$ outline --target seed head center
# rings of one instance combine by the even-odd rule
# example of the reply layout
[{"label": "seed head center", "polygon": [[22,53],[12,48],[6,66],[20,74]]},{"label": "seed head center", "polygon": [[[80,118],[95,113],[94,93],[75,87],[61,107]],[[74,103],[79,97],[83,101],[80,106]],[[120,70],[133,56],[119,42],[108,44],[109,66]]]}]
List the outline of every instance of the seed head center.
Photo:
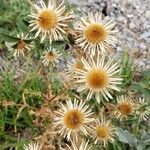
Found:
[{"label": "seed head center", "polygon": [[97,69],[92,69],[94,70],[90,70],[87,74],[86,81],[87,79],[87,84],[89,87],[90,88],[94,90],[100,89],[105,87],[108,83],[108,77],[107,73],[103,70]]},{"label": "seed head center", "polygon": [[118,110],[120,111],[122,115],[126,115],[132,112],[132,106],[129,104],[127,103],[123,103],[118,106]]},{"label": "seed head center", "polygon": [[54,60],[56,57],[54,53],[50,51],[49,53],[48,51],[47,58],[49,60]]},{"label": "seed head center", "polygon": [[17,44],[17,49],[25,49],[26,43],[22,40],[20,40]]},{"label": "seed head center", "polygon": [[56,26],[57,22],[57,18],[56,13],[52,10],[47,9],[43,10],[40,14],[39,12],[38,21],[37,20],[38,24],[42,29],[47,30],[52,29]]},{"label": "seed head center", "polygon": [[91,24],[85,31],[85,33],[84,33],[87,40],[89,42],[93,44],[97,44],[104,41],[106,39],[107,33],[107,32],[104,26],[100,24]]},{"label": "seed head center", "polygon": [[65,114],[64,118],[64,122],[66,126],[70,129],[76,129],[80,127],[82,125],[83,121],[83,114],[78,110],[71,110]]},{"label": "seed head center", "polygon": [[96,132],[97,137],[103,139],[107,138],[109,135],[109,131],[107,127],[103,126],[101,126],[101,125],[97,127]]}]

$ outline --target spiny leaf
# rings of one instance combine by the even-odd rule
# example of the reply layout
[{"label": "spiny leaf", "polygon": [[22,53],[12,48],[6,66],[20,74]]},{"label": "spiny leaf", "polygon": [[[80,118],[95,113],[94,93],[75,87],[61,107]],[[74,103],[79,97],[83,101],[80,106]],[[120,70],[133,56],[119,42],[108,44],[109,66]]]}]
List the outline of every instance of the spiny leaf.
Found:
[{"label": "spiny leaf", "polygon": [[11,42],[16,42],[20,39],[18,38],[4,33],[0,33],[0,35],[3,39],[4,41]]},{"label": "spiny leaf", "polygon": [[122,128],[117,128],[117,135],[120,142],[126,143],[133,147],[135,147],[137,145],[137,141],[136,137],[135,137],[128,132],[127,130],[123,130]]}]

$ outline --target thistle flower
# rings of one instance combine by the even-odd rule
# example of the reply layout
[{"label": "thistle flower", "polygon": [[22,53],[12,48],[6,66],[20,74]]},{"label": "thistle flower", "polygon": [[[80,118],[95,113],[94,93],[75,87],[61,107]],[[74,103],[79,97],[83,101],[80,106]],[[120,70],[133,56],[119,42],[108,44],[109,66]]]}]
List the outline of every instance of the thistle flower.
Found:
[{"label": "thistle flower", "polygon": [[66,73],[71,76],[75,75],[75,72],[77,69],[82,70],[84,69],[83,63],[79,60],[74,60],[73,62],[69,62],[67,66],[67,70]]},{"label": "thistle flower", "polygon": [[53,50],[50,46],[50,48],[44,52],[44,56],[42,56],[43,60],[42,63],[46,66],[50,64],[51,63],[54,67],[58,62],[59,64],[59,59],[61,55],[62,54],[58,53],[54,48]]},{"label": "thistle flower", "polygon": [[95,122],[96,124],[93,128],[93,130],[94,136],[93,136],[95,140],[95,144],[98,143],[100,143],[104,145],[104,148],[108,143],[109,142],[113,143],[114,141],[114,140],[116,129],[110,122],[110,120],[107,120],[107,121],[102,117],[100,121],[99,121],[97,118]]},{"label": "thistle flower", "polygon": [[55,113],[59,114],[58,115],[56,118],[55,126],[57,126],[59,130],[58,133],[65,138],[66,136],[67,140],[71,140],[74,136],[77,140],[77,135],[80,134],[82,134],[87,135],[90,129],[89,127],[89,123],[93,122],[95,120],[92,118],[92,114],[93,114],[88,106],[82,101],[79,102],[76,100],[75,99],[73,103],[71,100],[69,100],[66,105],[60,104],[61,109]]},{"label": "thistle flower", "polygon": [[71,145],[73,145],[71,147],[67,145],[69,150],[89,150],[92,148],[88,146],[89,141],[87,141],[87,142],[83,139],[81,143],[82,144],[77,145],[79,144],[77,144],[73,141],[71,141]]},{"label": "thistle flower", "polygon": [[114,114],[118,117],[116,118],[120,118],[122,121],[122,119],[126,119],[128,115],[132,115],[134,113],[135,109],[136,109],[135,104],[131,98],[126,96],[123,96],[123,95],[119,97],[118,96],[117,101],[116,108]]},{"label": "thistle flower", "polygon": [[69,62],[67,65],[67,68],[64,73],[65,77],[64,78],[66,82],[69,87],[69,89],[76,89],[78,85],[77,84],[75,81],[75,79],[73,77],[77,74],[75,72],[77,69],[82,70],[84,69],[84,67],[81,61],[77,59],[73,60],[73,62]]},{"label": "thistle flower", "polygon": [[39,36],[41,33],[41,43],[48,35],[49,39],[50,43],[51,43],[53,39],[56,40],[63,39],[63,38],[62,34],[66,34],[66,32],[64,28],[68,27],[68,23],[67,25],[68,20],[72,19],[73,17],[72,12],[68,13],[65,5],[64,4],[64,0],[57,8],[56,6],[56,2],[53,0],[49,0],[48,4],[48,8],[46,5],[43,0],[40,0],[40,3],[41,7],[35,5],[35,7],[37,11],[36,13],[33,13],[29,16],[33,18],[33,20],[29,22],[32,24],[28,25],[33,28],[29,31],[37,30],[36,35],[35,33],[35,38]]},{"label": "thistle flower", "polygon": [[25,40],[27,40],[28,36],[28,34],[24,35],[22,32],[21,34],[17,34],[17,38],[19,38],[18,42],[9,50],[14,51],[14,55],[13,53],[14,57],[21,55],[25,57],[25,53],[27,53],[27,51],[31,51],[30,50],[32,46],[33,45],[27,44]]},{"label": "thistle flower", "polygon": [[149,118],[150,112],[150,105],[146,102],[145,102],[144,98],[139,98],[138,103],[139,101],[136,113],[140,118],[142,120],[147,120]]},{"label": "thistle flower", "polygon": [[41,150],[42,148],[39,143],[34,143],[32,142],[27,145],[24,145],[24,150]]},{"label": "thistle flower", "polygon": [[111,100],[112,98],[112,97],[110,93],[110,90],[120,91],[120,89],[115,85],[121,84],[121,78],[117,77],[117,73],[119,72],[118,66],[115,62],[115,64],[112,64],[113,59],[107,60],[106,62],[106,57],[104,56],[100,57],[98,54],[96,61],[95,62],[92,57],[88,62],[84,59],[81,60],[84,66],[84,70],[78,70],[77,69],[75,78],[79,79],[75,82],[80,84],[79,85],[78,91],[81,92],[85,90],[88,90],[89,92],[87,98],[88,99],[90,99],[94,93],[98,103],[100,100],[100,95],[102,94],[107,101],[109,97]]},{"label": "thistle flower", "polygon": [[80,47],[84,49],[84,51],[89,52],[89,54],[95,55],[96,52],[96,54],[100,52],[105,53],[109,49],[110,45],[113,45],[117,42],[116,38],[112,35],[118,31],[114,30],[113,29],[115,25],[112,20],[110,20],[107,18],[102,19],[102,14],[99,14],[98,12],[95,14],[90,13],[87,18],[81,18],[81,22],[77,24],[77,30],[79,33],[79,35],[77,37],[76,42]]}]

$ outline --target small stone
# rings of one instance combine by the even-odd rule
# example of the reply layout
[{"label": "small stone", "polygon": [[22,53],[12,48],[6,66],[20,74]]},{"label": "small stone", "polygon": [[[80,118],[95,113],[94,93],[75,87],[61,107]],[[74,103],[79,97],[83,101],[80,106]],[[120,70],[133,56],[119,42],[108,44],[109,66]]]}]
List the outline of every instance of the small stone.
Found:
[{"label": "small stone", "polygon": [[132,29],[136,27],[136,26],[132,21],[129,25],[129,28]]},{"label": "small stone", "polygon": [[150,19],[150,10],[149,10],[145,12],[145,17],[148,19]]},{"label": "small stone", "polygon": [[134,1],[132,0],[127,0],[128,3],[132,3]]},{"label": "small stone", "polygon": [[127,14],[128,19],[129,18],[132,18],[133,16],[133,14]]},{"label": "small stone", "polygon": [[122,16],[120,16],[119,18],[118,16],[118,21],[122,22],[126,19]]},{"label": "small stone", "polygon": [[145,33],[141,34],[141,38],[144,39],[150,38],[150,32],[143,32]]},{"label": "small stone", "polygon": [[141,43],[140,46],[141,49],[144,50],[148,47],[143,43]]}]

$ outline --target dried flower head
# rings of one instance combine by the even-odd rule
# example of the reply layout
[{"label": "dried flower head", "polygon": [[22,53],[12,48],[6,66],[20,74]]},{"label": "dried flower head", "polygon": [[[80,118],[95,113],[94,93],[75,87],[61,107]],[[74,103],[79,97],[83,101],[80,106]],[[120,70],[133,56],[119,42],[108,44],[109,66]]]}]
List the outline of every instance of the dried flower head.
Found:
[{"label": "dried flower head", "polygon": [[114,114],[115,112],[115,116],[116,114],[118,119],[119,117],[122,121],[122,119],[126,119],[128,117],[126,116],[132,115],[133,115],[133,114],[135,110],[136,109],[135,104],[131,98],[123,95],[119,97],[118,96],[117,101],[116,108]]},{"label": "dried flower head", "polygon": [[92,114],[93,114],[87,105],[82,101],[79,102],[76,100],[75,99],[73,103],[71,100],[68,100],[66,105],[61,104],[61,109],[56,112],[59,115],[56,118],[56,120],[55,125],[58,126],[59,131],[58,132],[61,136],[66,137],[67,137],[68,140],[72,139],[72,137],[78,138],[77,137],[78,134],[82,134],[87,135],[89,130],[90,130],[89,125],[89,123],[93,122]]},{"label": "dried flower head", "polygon": [[95,137],[95,144],[98,143],[100,143],[104,145],[104,147],[106,146],[108,142],[112,142],[110,143],[114,142],[114,140],[116,129],[110,122],[110,120],[107,120],[102,117],[100,121],[99,121],[97,118],[95,122],[96,124],[93,128],[94,137],[93,135],[94,139]]},{"label": "dried flower head", "polygon": [[47,66],[47,65],[52,64],[54,67],[58,62],[59,64],[59,59],[61,55],[61,54],[54,49],[53,50],[50,46],[49,50],[48,48],[47,51],[44,52],[44,56],[42,56],[43,60],[42,63]]},{"label": "dried flower head", "polygon": [[146,102],[144,98],[139,98],[138,103],[138,105],[136,113],[140,118],[140,119],[144,120],[148,120],[150,113],[150,105]]},{"label": "dried flower head", "polygon": [[63,38],[62,34],[66,34],[65,28],[68,27],[68,23],[67,25],[68,20],[72,19],[73,17],[72,11],[71,13],[67,12],[67,9],[65,5],[64,4],[64,0],[57,8],[56,5],[56,1],[52,0],[49,0],[48,4],[48,8],[45,4],[43,0],[40,0],[40,3],[41,7],[40,7],[37,5],[35,5],[35,7],[37,11],[36,13],[33,13],[29,16],[33,18],[32,22],[31,20],[30,23],[30,27],[32,27],[31,31],[36,30],[38,30],[35,36],[35,38],[41,34],[41,43],[48,35],[49,39],[50,43],[51,43],[53,39],[56,40],[63,39]]},{"label": "dried flower head", "polygon": [[82,60],[74,60],[73,63],[71,62],[68,63],[67,67],[67,71],[66,71],[68,75],[72,76],[75,75],[75,71],[78,70],[83,70],[84,68],[84,66],[82,62],[80,61]]},{"label": "dried flower head", "polygon": [[17,45],[15,45],[9,50],[14,51],[14,54],[13,54],[15,57],[21,55],[25,57],[25,53],[26,55],[27,51],[31,51],[30,50],[32,46],[32,45],[29,44],[28,45],[26,41],[28,37],[28,34],[24,35],[22,32],[21,34],[17,34],[17,38],[19,39],[17,43],[15,44]]},{"label": "dried flower head", "polygon": [[104,56],[100,57],[98,54],[96,61],[95,62],[93,58],[89,59],[88,63],[85,59],[83,59],[81,60],[84,66],[84,69],[86,70],[77,70],[76,73],[77,74],[75,78],[79,79],[75,82],[79,83],[79,86],[78,91],[81,92],[85,90],[89,90],[89,92],[87,98],[88,99],[90,99],[94,93],[96,97],[96,98],[99,103],[100,99],[100,95],[102,94],[105,98],[107,101],[109,97],[111,100],[112,98],[112,97],[110,93],[110,90],[120,91],[120,89],[115,85],[121,84],[121,78],[117,77],[117,73],[119,72],[118,66],[115,62],[115,64],[112,64],[113,59],[107,60],[106,62],[106,57]]},{"label": "dried flower head", "polygon": [[34,143],[32,142],[27,145],[24,145],[24,150],[41,150],[42,148],[39,143]]},{"label": "dried flower head", "polygon": [[90,13],[87,18],[81,18],[81,22],[77,25],[77,30],[79,31],[79,35],[77,37],[76,42],[80,47],[84,49],[84,51],[89,52],[89,54],[95,55],[96,52],[96,54],[100,52],[104,53],[109,49],[110,45],[113,45],[117,42],[116,38],[112,35],[118,31],[114,30],[113,29],[115,25],[116,24],[112,22],[114,21],[107,19],[109,18],[104,18],[104,20],[102,20],[102,14],[99,14],[98,12],[95,14]]},{"label": "dried flower head", "polygon": [[89,141],[86,142],[83,138],[81,143],[80,141],[81,144],[78,144],[74,142],[76,141],[71,141],[71,147],[67,145],[69,150],[89,150],[92,148],[88,146]]}]

